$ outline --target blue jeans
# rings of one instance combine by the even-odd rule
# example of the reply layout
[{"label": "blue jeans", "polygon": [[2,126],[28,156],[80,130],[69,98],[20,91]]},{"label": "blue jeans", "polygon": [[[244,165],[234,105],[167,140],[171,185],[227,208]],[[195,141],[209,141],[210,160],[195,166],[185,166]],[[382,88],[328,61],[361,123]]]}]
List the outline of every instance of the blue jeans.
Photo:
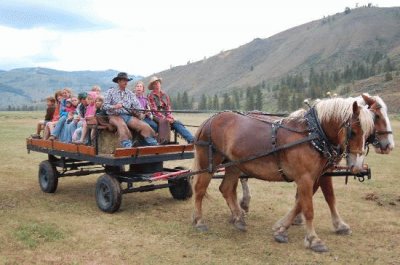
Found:
[{"label": "blue jeans", "polygon": [[142,120],[145,122],[156,132],[158,131],[158,126],[156,122],[151,119],[147,117]]},{"label": "blue jeans", "polygon": [[66,122],[67,118],[66,116],[61,116],[57,122],[55,127],[52,132],[51,135],[57,137],[55,138],[60,138],[61,133],[64,126]]},{"label": "blue jeans", "polygon": [[126,124],[130,122],[129,121],[133,118],[131,115],[125,114],[121,114],[120,116],[124,121]]},{"label": "blue jeans", "polygon": [[171,128],[174,130],[181,136],[189,143],[193,143],[194,139],[193,135],[189,132],[185,126],[179,121],[175,121],[171,124]]}]

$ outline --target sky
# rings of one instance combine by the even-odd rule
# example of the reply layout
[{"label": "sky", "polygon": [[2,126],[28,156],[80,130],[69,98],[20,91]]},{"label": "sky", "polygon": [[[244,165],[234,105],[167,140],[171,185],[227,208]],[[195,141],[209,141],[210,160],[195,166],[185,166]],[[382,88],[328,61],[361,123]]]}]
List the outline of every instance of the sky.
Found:
[{"label": "sky", "polygon": [[292,1],[284,0],[269,1],[263,0],[204,0],[200,1],[180,0],[157,1],[153,0],[130,1],[122,0],[66,0],[62,1],[46,0],[0,0],[0,47],[0,70],[7,70],[24,67],[44,67],[67,71],[112,69],[127,72],[131,75],[148,76],[171,67],[182,65],[215,55],[222,51],[233,49],[245,44],[256,38],[267,38],[284,30],[343,11],[347,7],[353,8],[371,3],[376,6],[383,7],[400,6],[399,0],[379,0],[375,1],[315,0]]}]

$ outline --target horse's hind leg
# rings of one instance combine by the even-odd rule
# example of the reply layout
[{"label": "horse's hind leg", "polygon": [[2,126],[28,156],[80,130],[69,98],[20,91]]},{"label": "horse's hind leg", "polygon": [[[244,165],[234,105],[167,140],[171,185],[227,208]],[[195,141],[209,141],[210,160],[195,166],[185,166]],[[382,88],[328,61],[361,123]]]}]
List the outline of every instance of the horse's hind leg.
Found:
[{"label": "horse's hind leg", "polygon": [[333,227],[334,227],[336,233],[342,235],[347,235],[351,234],[351,231],[350,226],[343,221],[338,212],[336,207],[336,203],[335,196],[333,188],[332,177],[321,177],[320,180],[320,186],[326,201],[330,209]]},{"label": "horse's hind leg", "polygon": [[207,231],[208,227],[203,223],[202,216],[202,205],[203,199],[206,194],[206,191],[209,184],[212,178],[212,174],[208,173],[201,173],[203,174],[199,174],[194,177],[194,188],[193,186],[194,194],[194,200],[195,200],[194,204],[193,223],[194,227],[198,229],[200,231]]},{"label": "horse's hind leg", "polygon": [[243,210],[247,213],[249,212],[249,206],[251,198],[250,190],[249,187],[248,182],[248,178],[241,178],[240,180],[242,187],[242,198],[240,201],[240,205]]},{"label": "horse's hind leg", "polygon": [[220,185],[219,189],[226,201],[232,213],[232,217],[231,220],[235,227],[242,231],[246,231],[246,224],[244,220],[244,212],[240,207],[237,198],[237,189],[238,181],[240,174],[240,170],[235,167],[228,167],[225,171],[225,175]]}]

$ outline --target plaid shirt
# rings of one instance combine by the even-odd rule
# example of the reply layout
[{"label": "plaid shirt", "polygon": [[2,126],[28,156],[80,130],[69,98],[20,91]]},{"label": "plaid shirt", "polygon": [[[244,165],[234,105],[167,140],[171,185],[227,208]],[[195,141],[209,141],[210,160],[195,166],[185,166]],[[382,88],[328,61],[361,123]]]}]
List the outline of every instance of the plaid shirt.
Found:
[{"label": "plaid shirt", "polygon": [[[125,89],[126,90],[121,90],[118,88],[110,88],[106,93],[104,102],[103,109],[106,110],[107,114],[111,115],[130,114],[126,109],[130,110],[141,109],[141,106],[136,96],[132,91]],[[118,109],[114,109],[114,105],[118,104],[118,102],[122,104],[124,108]]]},{"label": "plaid shirt", "polygon": [[[172,114],[170,111],[172,110],[169,96],[161,90],[159,95],[155,94],[154,91],[150,91],[152,92],[148,95],[148,97],[150,108],[153,112],[153,115],[158,118],[166,118],[170,117],[173,118]],[[154,110],[159,110],[166,111],[168,112],[159,112]]]}]

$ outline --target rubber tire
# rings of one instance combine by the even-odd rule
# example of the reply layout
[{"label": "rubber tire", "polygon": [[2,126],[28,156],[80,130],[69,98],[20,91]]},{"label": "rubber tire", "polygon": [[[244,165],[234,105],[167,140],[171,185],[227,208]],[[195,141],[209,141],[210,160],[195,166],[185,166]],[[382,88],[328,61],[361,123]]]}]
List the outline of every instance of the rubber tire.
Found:
[{"label": "rubber tire", "polygon": [[98,178],[96,185],[95,195],[98,208],[104,212],[113,213],[119,209],[122,201],[122,196],[120,184],[117,179],[107,174],[104,174]]},{"label": "rubber tire", "polygon": [[[185,200],[191,198],[193,194],[191,183],[189,177],[185,178],[168,180],[169,185],[170,183],[169,190],[173,198],[179,200]],[[185,169],[187,168],[181,167],[177,167],[174,169],[178,169],[180,170]]]},{"label": "rubber tire", "polygon": [[42,191],[46,193],[53,193],[57,190],[58,184],[58,173],[55,167],[48,160],[44,160],[46,161],[42,161],[39,165],[39,169],[38,176],[39,185]]}]

